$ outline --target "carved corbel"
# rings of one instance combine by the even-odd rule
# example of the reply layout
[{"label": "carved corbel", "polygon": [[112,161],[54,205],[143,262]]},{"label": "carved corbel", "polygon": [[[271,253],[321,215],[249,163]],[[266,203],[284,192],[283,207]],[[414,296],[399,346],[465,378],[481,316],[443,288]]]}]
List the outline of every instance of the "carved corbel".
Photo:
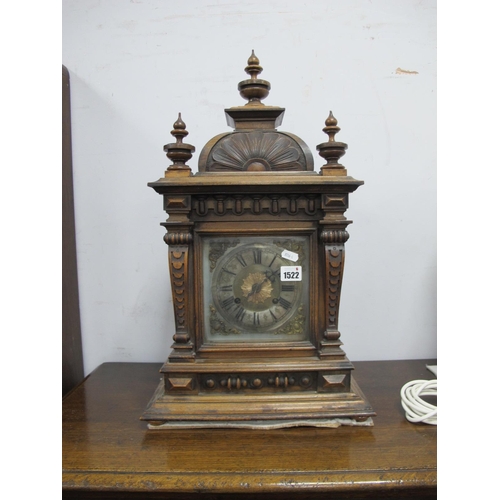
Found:
[{"label": "carved corbel", "polygon": [[345,228],[339,229],[323,229],[320,236],[321,241],[324,247],[325,263],[325,283],[326,285],[324,298],[325,302],[326,326],[320,345],[321,346],[320,357],[336,357],[341,358],[345,357],[345,352],[341,349],[340,332],[338,329],[338,317],[344,266],[344,244],[348,240],[349,235]]},{"label": "carved corbel", "polygon": [[175,327],[175,333],[173,336],[174,344],[172,345],[173,351],[168,359],[178,361],[194,359],[193,344],[191,340],[189,319],[191,303],[189,283],[191,279],[189,261],[189,253],[193,237],[190,232],[169,232],[164,236],[164,240],[167,244],[169,248],[169,265],[172,295],[172,300],[174,309]]},{"label": "carved corbel", "polygon": [[169,249],[169,266],[175,322],[175,327],[173,350],[169,357],[170,361],[187,361],[194,360],[194,345],[192,341],[190,319],[194,315],[190,313],[192,306],[190,293],[192,289],[191,283],[193,279],[190,262],[190,250],[193,238],[191,231],[193,223],[190,218],[192,207],[191,196],[182,194],[164,194],[164,208],[169,216],[168,220],[162,224],[168,231],[163,238]]}]

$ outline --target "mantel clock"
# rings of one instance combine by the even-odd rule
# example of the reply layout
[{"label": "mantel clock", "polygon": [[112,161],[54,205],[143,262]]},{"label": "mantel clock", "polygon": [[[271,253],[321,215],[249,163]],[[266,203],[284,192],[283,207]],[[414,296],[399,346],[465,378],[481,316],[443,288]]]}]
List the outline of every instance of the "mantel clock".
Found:
[{"label": "mantel clock", "polygon": [[339,129],[331,111],[323,129],[329,139],[316,147],[326,162],[318,173],[314,171],[312,154],[303,140],[293,134],[279,130],[285,109],[262,104],[270,89],[270,83],[257,77],[263,69],[253,51],[245,71],[251,77],[239,83],[238,90],[248,104],[225,109],[228,125],[235,130],[217,135],[200,152],[198,173],[194,174],[186,163],[196,148],[183,142],[188,133],[180,114],[171,132],[177,141],[163,147],[171,163],[164,176],[148,185],[163,196],[164,208],[169,216],[165,225],[175,323],[172,351],[161,370],[162,380],[142,417],[153,429],[175,425],[210,426],[242,426],[302,421],[309,426],[339,418],[348,418],[355,424],[376,415],[352,376],[353,367],[341,347],[338,317],[348,220],[344,217],[349,197],[363,182],[352,178],[338,161],[348,146],[334,139]]}]

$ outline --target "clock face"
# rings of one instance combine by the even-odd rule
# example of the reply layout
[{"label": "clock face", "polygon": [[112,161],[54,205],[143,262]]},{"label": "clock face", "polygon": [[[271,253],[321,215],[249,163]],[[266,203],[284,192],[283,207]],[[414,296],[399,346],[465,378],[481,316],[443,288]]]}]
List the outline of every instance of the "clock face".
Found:
[{"label": "clock face", "polygon": [[309,304],[308,302],[309,278],[308,267],[308,237],[273,237],[207,238],[204,245],[205,283],[205,323],[206,339],[213,342],[234,341],[269,341],[302,340],[307,337]]}]

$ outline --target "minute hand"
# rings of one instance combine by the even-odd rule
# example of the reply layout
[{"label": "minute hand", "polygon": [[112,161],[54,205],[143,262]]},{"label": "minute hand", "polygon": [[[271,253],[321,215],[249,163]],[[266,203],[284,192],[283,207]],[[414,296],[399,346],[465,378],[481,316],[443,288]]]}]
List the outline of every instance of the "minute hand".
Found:
[{"label": "minute hand", "polygon": [[248,298],[253,295],[258,293],[261,291],[262,287],[267,280],[268,282],[268,278],[267,277],[260,283],[256,283],[252,285],[252,290],[248,293],[247,298]]},{"label": "minute hand", "polygon": [[267,271],[266,272],[266,278],[273,283],[278,276],[280,272],[280,271],[279,267],[278,269],[274,271],[271,269]]}]

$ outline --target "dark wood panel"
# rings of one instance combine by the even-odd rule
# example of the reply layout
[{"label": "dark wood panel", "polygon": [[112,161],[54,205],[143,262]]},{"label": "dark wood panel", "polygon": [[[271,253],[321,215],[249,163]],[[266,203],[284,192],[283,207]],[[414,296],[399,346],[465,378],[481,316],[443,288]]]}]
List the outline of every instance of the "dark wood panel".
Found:
[{"label": "dark wood panel", "polygon": [[82,380],[84,376],[81,334],[78,287],[75,230],[73,185],[72,162],[71,120],[70,101],[70,79],[68,70],[63,65],[62,70],[62,372],[63,376],[62,385],[62,392],[63,396]]}]

